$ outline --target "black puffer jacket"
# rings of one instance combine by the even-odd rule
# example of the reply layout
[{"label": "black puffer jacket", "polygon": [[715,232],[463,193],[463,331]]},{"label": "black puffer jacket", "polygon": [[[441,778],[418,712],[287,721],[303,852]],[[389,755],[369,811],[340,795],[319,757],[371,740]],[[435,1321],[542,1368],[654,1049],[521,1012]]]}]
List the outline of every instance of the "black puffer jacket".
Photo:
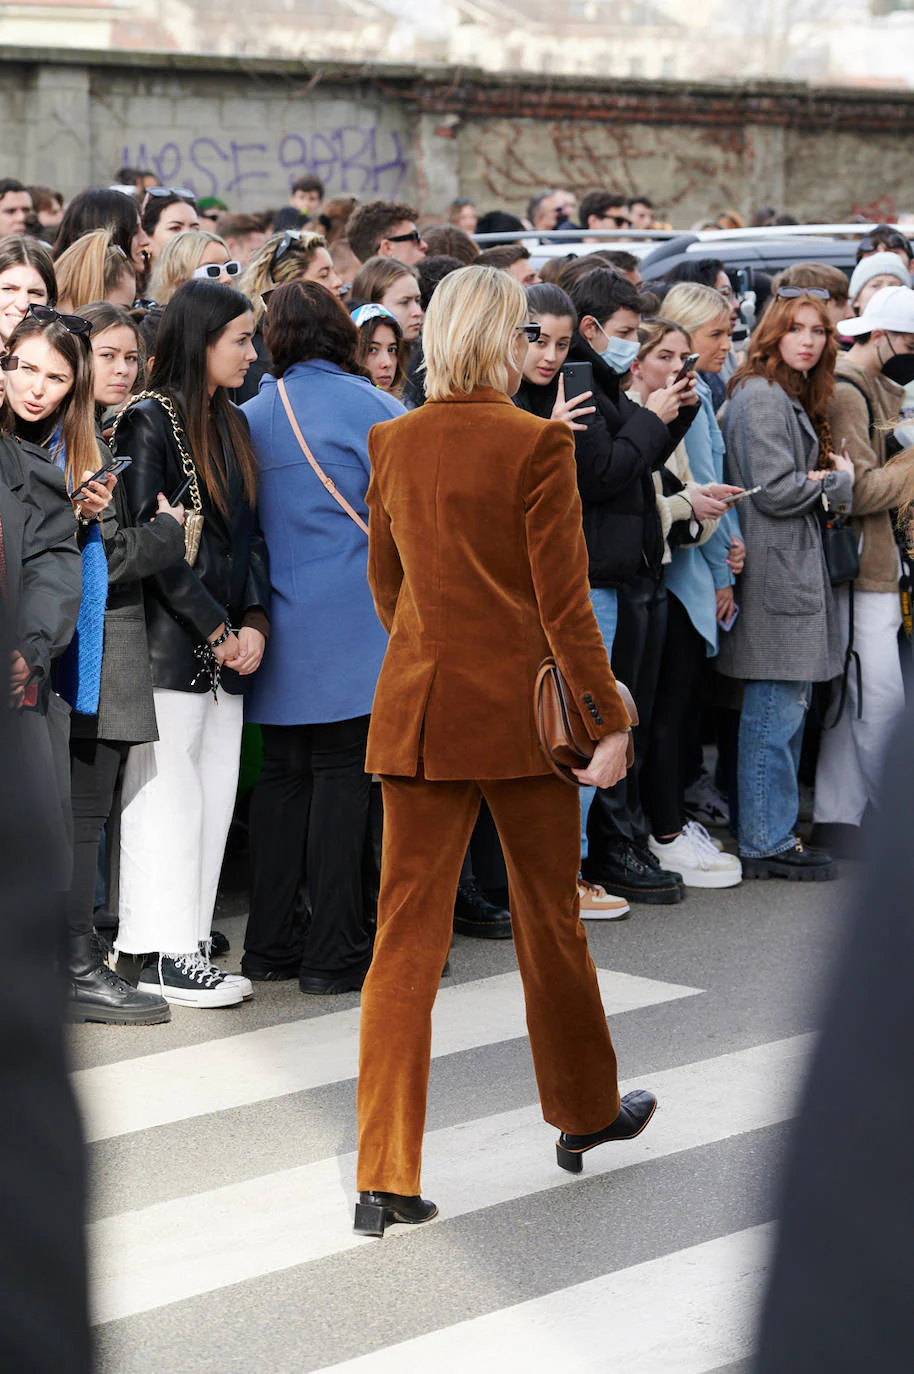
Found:
[{"label": "black puffer jacket", "polygon": [[[223,515],[210,499],[202,482],[200,488],[204,518],[198,557],[192,568],[184,560],[144,580],[146,616],[154,686],[167,689],[202,692],[209,690],[209,676],[200,673],[200,661],[193,651],[226,620],[234,627],[250,624],[267,633],[270,590],[267,551],[256,515],[245,502],[241,470],[229,456],[227,515]],[[134,462],[121,476],[133,523],[142,524],[155,514],[157,492],[171,497],[185,480],[169,417],[157,400],[145,399],[130,407],[119,423],[112,442],[114,453],[130,455]],[[228,694],[241,694],[249,680],[225,669],[221,682]],[[174,399],[180,415],[180,400]]]},{"label": "black puffer jacket", "polygon": [[[619,378],[579,334],[575,333],[567,361],[588,362],[593,366],[595,414],[585,418],[587,429],[575,433],[578,484],[583,506],[583,526],[589,554],[589,580],[593,587],[618,587],[630,581],[640,571],[659,573],[663,554],[663,541],[651,474],[665,463],[689,428],[699,407],[682,408],[676,420],[668,427],[650,411],[629,401],[619,387]],[[558,380],[543,388],[523,381],[514,403],[539,415],[550,416],[557,392]]]}]

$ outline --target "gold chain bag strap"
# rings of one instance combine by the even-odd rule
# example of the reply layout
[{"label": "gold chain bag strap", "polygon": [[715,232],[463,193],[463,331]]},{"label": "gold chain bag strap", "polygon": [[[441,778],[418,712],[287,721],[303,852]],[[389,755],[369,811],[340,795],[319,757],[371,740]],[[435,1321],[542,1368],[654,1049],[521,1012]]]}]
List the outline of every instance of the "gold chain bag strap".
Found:
[{"label": "gold chain bag strap", "polygon": [[169,418],[185,477],[191,478],[189,493],[191,500],[191,509],[186,511],[184,523],[185,559],[189,566],[194,566],[198,555],[203,529],[204,516],[197,474],[193,459],[187,448],[183,429],[175,406],[167,395],[147,389],[131,397],[129,403],[116,418],[111,437],[113,442],[119,422],[133,404],[145,399],[154,399],[162,406]]},{"label": "gold chain bag strap", "polygon": [[313,455],[306,441],[293,411],[284,382],[281,378],[278,382],[279,394],[288,419],[296,439],[309,464],[326,490],[363,532],[368,535],[368,526],[345,498],[338,490],[334,482],[324,472]]}]

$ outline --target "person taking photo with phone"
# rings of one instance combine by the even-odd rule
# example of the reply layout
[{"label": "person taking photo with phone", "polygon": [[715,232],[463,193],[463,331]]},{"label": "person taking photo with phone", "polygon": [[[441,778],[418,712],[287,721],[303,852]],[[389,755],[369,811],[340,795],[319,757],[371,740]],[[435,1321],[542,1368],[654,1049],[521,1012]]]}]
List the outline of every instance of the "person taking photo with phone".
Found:
[{"label": "person taking photo with phone", "polygon": [[850,513],[854,481],[854,463],[835,449],[828,421],[837,348],[835,331],[821,298],[792,294],[774,296],[753,336],[746,358],[728,386],[729,399],[721,415],[728,479],[745,488],[763,488],[740,503],[740,513],[748,554],[740,585],[741,614],[721,644],[716,666],[724,675],[744,679],[738,758],[739,848],[744,877],[821,881],[837,877],[837,867],[829,851],[806,845],[795,833],[799,807],[798,772],[804,725],[814,682],[830,680],[841,673],[845,647],[823,546],[820,511],[824,497],[833,513]]}]

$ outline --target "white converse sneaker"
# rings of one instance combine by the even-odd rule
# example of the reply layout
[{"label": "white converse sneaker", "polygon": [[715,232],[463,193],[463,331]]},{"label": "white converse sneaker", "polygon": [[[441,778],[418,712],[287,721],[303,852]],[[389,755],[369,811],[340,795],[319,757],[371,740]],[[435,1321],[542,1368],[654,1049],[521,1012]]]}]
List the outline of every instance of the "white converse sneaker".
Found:
[{"label": "white converse sneaker", "polygon": [[615,920],[627,918],[630,913],[630,906],[624,899],[610,894],[603,886],[587,881],[582,877],[578,878],[578,891],[580,903],[580,917],[584,920]]},{"label": "white converse sneaker", "polygon": [[227,981],[226,976],[199,953],[170,955],[164,953],[159,955],[157,963],[145,968],[140,975],[138,988],[157,991],[170,1003],[201,1008],[216,1008],[242,1004],[243,996],[240,989]]},{"label": "white converse sneaker", "polygon": [[700,888],[724,888],[738,885],[742,879],[742,867],[739,859],[735,856],[719,851],[703,826],[694,821],[687,824],[680,835],[664,843],[651,836],[649,842],[651,850],[666,868],[680,872],[684,885]]}]

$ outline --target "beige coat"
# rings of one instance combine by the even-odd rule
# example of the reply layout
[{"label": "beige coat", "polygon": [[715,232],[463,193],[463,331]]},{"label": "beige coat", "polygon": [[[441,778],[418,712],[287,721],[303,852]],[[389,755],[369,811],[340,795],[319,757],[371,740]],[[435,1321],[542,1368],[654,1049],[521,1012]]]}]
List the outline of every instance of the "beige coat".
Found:
[{"label": "beige coat", "polygon": [[914,449],[885,464],[886,440],[897,419],[905,389],[880,374],[873,377],[840,355],[836,367],[836,387],[829,414],[832,437],[837,447],[846,439],[848,451],[854,463],[853,524],[860,542],[860,573],[855,583],[856,588],[863,591],[896,592],[898,588],[899,564],[890,511],[909,498],[914,486]]}]

